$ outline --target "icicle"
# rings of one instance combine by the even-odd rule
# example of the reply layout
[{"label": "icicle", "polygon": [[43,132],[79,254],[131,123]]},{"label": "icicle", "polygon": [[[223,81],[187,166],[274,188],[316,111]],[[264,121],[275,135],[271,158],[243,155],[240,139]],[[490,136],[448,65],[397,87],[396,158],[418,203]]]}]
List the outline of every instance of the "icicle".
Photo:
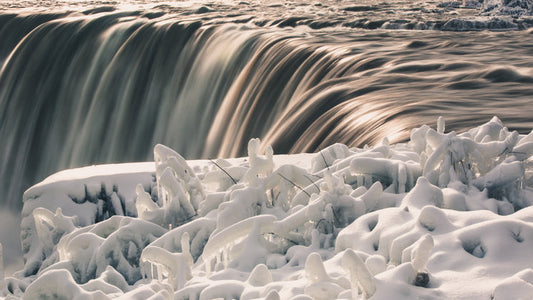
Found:
[{"label": "icicle", "polygon": [[156,266],[157,276],[159,282],[162,282],[162,274],[163,269],[161,265],[156,263],[153,264]]},{"label": "icicle", "polygon": [[190,251],[190,236],[188,232],[184,232],[181,237],[180,241],[182,253],[185,259],[185,260],[191,268],[192,268],[194,261]]},{"label": "icicle", "polygon": [[397,193],[404,193],[406,192],[407,174],[406,166],[403,164],[399,164],[398,167],[398,180]]},{"label": "icicle", "polygon": [[234,224],[230,226],[210,237],[205,246],[202,255],[203,258],[206,262],[214,258],[222,253],[229,258],[229,253],[232,246],[246,238],[253,230],[254,226],[258,226],[260,233],[273,232],[274,228],[273,224],[276,219],[276,217],[272,215],[261,215],[249,218]]},{"label": "icicle", "polygon": [[113,192],[111,196],[111,202],[116,215],[124,215],[124,212],[122,208],[122,205],[121,201],[116,192]]},{"label": "icicle", "polygon": [[357,290],[356,284],[358,283],[362,290],[364,296],[367,298],[371,297],[376,291],[376,287],[374,282],[374,278],[368,269],[363,261],[352,249],[347,249],[342,258],[342,266],[350,272],[350,275],[352,291]]},{"label": "icicle", "polygon": [[437,120],[437,132],[443,134],[445,130],[445,121],[443,117],[441,116],[439,116]]},{"label": "icicle", "polygon": [[421,240],[413,251],[411,255],[412,264],[415,271],[419,273],[419,272],[423,272],[427,264],[429,257],[434,246],[434,242],[432,236],[427,233]]},{"label": "icicle", "polygon": [[[174,290],[178,290],[182,288],[188,280],[192,279],[192,273],[190,261],[189,262],[190,253],[171,253],[165,249],[153,246],[149,246],[143,250],[141,257],[141,262],[143,263],[147,262],[151,265],[155,265],[157,273],[158,281],[162,281],[163,274],[167,274],[168,279],[168,283],[172,286]],[[186,241],[187,237],[182,240]],[[153,277],[153,271],[152,273],[152,279]]]},{"label": "icicle", "polygon": [[155,210],[159,208],[158,207],[155,202],[151,199],[151,197],[144,189],[142,185],[143,184],[138,184],[136,188],[136,192],[137,196],[136,201],[135,203],[138,217],[142,219],[147,219],[145,215],[147,213],[145,212],[150,212]]},{"label": "icicle", "polygon": [[0,244],[0,289],[4,287],[5,283],[4,282],[5,274],[4,267],[3,250],[3,246],[1,242]]}]

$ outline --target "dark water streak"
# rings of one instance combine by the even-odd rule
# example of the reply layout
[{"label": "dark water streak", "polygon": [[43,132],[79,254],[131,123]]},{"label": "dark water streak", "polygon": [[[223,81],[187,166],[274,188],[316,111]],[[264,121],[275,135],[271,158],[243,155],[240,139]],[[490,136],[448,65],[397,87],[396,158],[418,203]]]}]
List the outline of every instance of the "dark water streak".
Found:
[{"label": "dark water streak", "polygon": [[138,13],[97,11],[85,14],[52,13],[28,15],[0,14],[0,60],[3,64],[0,75],[0,137],[3,142],[0,152],[0,194],[5,198],[1,201],[14,208],[19,207],[22,190],[57,170],[91,164],[152,160],[152,145],[163,142],[190,159],[245,155],[247,140],[259,136],[279,153],[314,151],[336,142],[357,146],[376,143],[388,136],[392,142],[407,140],[411,128],[426,124],[433,125],[440,114],[447,119],[447,130],[461,131],[487,121],[497,114],[508,127],[527,134],[533,126],[533,35],[527,32],[483,32],[449,33],[445,32],[329,30],[261,28],[248,24],[206,24],[199,20],[181,21],[176,17]]}]

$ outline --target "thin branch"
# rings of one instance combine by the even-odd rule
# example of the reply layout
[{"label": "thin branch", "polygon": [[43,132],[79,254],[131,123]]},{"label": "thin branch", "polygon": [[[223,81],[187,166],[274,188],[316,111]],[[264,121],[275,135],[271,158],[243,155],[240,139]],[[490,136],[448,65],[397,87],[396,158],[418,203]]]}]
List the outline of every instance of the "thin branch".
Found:
[{"label": "thin branch", "polygon": [[298,242],[291,239],[287,237],[283,237],[278,235],[277,233],[273,232],[266,232],[268,233],[264,233],[267,234],[274,235],[286,240],[296,245],[300,244]]},{"label": "thin branch", "polygon": [[320,154],[329,172],[329,169],[330,171],[329,165],[326,160],[322,152],[323,151],[319,151]]},{"label": "thin branch", "polygon": [[512,150],[508,147],[507,147],[497,156],[501,156],[506,154]]},{"label": "thin branch", "polygon": [[[192,215],[185,219],[180,221],[177,225],[176,228],[181,226],[187,223],[195,217],[199,215],[198,214],[197,212],[193,215]],[[171,225],[173,224],[168,224]]]},{"label": "thin branch", "polygon": [[462,167],[465,178],[465,180],[468,180],[468,174],[467,176],[466,168],[463,161],[461,159],[459,162]]},{"label": "thin branch", "polygon": [[320,189],[318,185],[310,178],[306,175],[303,176],[307,179],[317,188],[318,192],[320,192]]},{"label": "thin branch", "polygon": [[278,175],[284,179],[289,182],[294,186],[301,190],[303,192],[310,197],[312,196],[306,191],[302,188],[294,183],[294,182],[289,179],[285,177],[280,173],[277,173]]},{"label": "thin branch", "polygon": [[212,163],[225,173],[227,176],[231,178],[231,180],[235,183],[233,184],[237,184],[237,181],[224,169],[217,163],[212,159],[209,159]]}]

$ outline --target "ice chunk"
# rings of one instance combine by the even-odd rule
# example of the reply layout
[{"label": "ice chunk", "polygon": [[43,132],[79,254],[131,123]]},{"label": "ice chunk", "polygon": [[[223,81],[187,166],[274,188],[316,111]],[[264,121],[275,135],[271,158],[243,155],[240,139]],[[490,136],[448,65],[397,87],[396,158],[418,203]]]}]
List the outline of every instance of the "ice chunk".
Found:
[{"label": "ice chunk", "polygon": [[49,268],[56,268],[60,266],[69,266],[76,281],[84,283],[91,279],[95,279],[107,270],[108,266],[115,268],[126,280],[130,285],[142,278],[139,266],[139,259],[143,248],[165,233],[165,229],[152,223],[139,219],[114,215],[111,219],[93,225],[78,229],[62,237],[57,247],[59,261]]},{"label": "ice chunk", "polygon": [[487,189],[500,188],[513,182],[520,179],[524,173],[524,168],[521,162],[517,161],[512,161],[514,162],[502,163],[497,166],[485,175],[474,180],[473,184],[480,189],[489,188]]},{"label": "ice chunk", "polygon": [[282,208],[287,211],[290,206],[294,206],[300,204],[307,204],[311,193],[319,193],[320,189],[317,183],[319,178],[309,173],[302,168],[292,165],[283,165],[274,171],[265,181],[265,188],[272,191],[276,196],[272,201],[274,205]]},{"label": "ice chunk", "polygon": [[163,248],[171,252],[184,252],[181,244],[183,235],[187,233],[190,237],[190,251],[194,260],[198,259],[202,253],[205,245],[209,237],[216,227],[216,221],[206,218],[202,218],[193,220],[183,225],[173,229],[157,239],[150,245]]},{"label": "ice chunk", "polygon": [[33,211],[33,215],[36,227],[37,234],[39,239],[42,243],[46,250],[44,251],[50,251],[53,247],[59,240],[63,234],[71,232],[75,227],[73,218],[64,217],[62,213],[61,208],[57,208],[56,213],[54,214],[48,210],[44,208],[37,208]]},{"label": "ice chunk", "polygon": [[363,202],[365,205],[366,212],[370,212],[375,210],[375,209],[378,205],[378,203],[382,197],[383,189],[382,184],[378,181],[377,181],[367,190],[360,198]]},{"label": "ice chunk", "polygon": [[217,217],[217,228],[220,230],[247,218],[260,214],[263,206],[266,205],[267,199],[264,188],[258,187],[247,187],[245,188],[237,189],[231,192],[229,196],[229,201],[220,204]]},{"label": "ice chunk", "polygon": [[216,234],[210,237],[205,247],[202,255],[203,259],[206,264],[207,271],[209,274],[211,261],[216,258],[229,247],[241,241],[248,236],[255,226],[258,226],[260,233],[271,232],[273,231],[273,223],[276,219],[275,216],[269,215],[262,215],[260,216],[252,217],[228,227]]},{"label": "ice chunk", "polygon": [[29,285],[25,291],[24,296],[27,299],[104,299],[110,299],[102,291],[88,292],[84,290],[75,283],[70,273],[66,270],[50,270],[42,275]]},{"label": "ice chunk", "polygon": [[443,117],[441,116],[439,116],[437,120],[437,131],[438,133],[443,134],[445,130],[445,121]]},{"label": "ice chunk", "polygon": [[437,187],[433,185],[424,177],[418,178],[416,186],[403,198],[402,202],[402,206],[406,206],[410,209],[413,208],[420,209],[424,206],[429,205],[433,205],[437,207],[443,207],[443,194],[441,190]]},{"label": "ice chunk", "polygon": [[3,246],[1,242],[0,244],[0,290],[3,290],[5,286],[5,280],[4,282],[5,276],[4,263]]},{"label": "ice chunk", "polygon": [[322,281],[327,281],[330,279],[326,272],[321,258],[319,254],[313,251],[307,258],[305,265],[305,271],[306,277],[310,283],[318,283]]},{"label": "ice chunk", "polygon": [[338,284],[334,283],[326,272],[324,265],[321,258],[320,254],[313,252],[307,258],[305,265],[305,272],[307,280],[311,283],[305,287],[305,293],[309,295],[313,296],[313,299],[335,299],[339,293],[343,290]]},{"label": "ice chunk", "polygon": [[191,176],[195,175],[193,171],[188,165],[186,161],[182,156],[172,149],[168,147],[161,144],[154,145],[154,158],[156,165],[156,170],[159,176],[169,165],[173,169],[177,176],[183,179],[182,176],[186,173]]},{"label": "ice chunk", "polygon": [[512,154],[518,159],[522,161],[529,159],[533,154],[533,142],[526,142],[528,143],[523,143],[518,145],[513,149]]},{"label": "ice chunk", "polygon": [[125,293],[131,290],[133,288],[128,285],[128,284],[123,276],[115,269],[111,266],[108,266],[104,272],[97,278],[108,284],[116,287],[120,289],[121,291]]},{"label": "ice chunk", "polygon": [[426,230],[430,232],[439,233],[448,232],[454,229],[454,227],[448,219],[443,210],[431,205],[423,207],[418,216],[417,220],[419,225],[423,227]]},{"label": "ice chunk", "polygon": [[412,265],[415,271],[419,273],[424,271],[434,246],[434,242],[432,236],[428,234],[424,235],[418,242],[417,240],[417,245],[414,249],[412,253]]},{"label": "ice chunk", "polygon": [[162,248],[150,246],[146,247],[143,251],[140,259],[141,263],[145,263],[143,266],[143,274],[150,274],[153,278],[152,270],[155,266],[158,278],[161,282],[161,275],[165,275],[168,279],[169,284],[177,291],[183,287],[187,281],[192,278],[191,268],[192,268],[193,261],[189,251],[189,237],[186,232],[182,237],[182,249],[185,250],[181,253],[171,253]]},{"label": "ice chunk", "polygon": [[364,262],[352,249],[347,249],[342,258],[342,266],[350,272],[350,279],[352,287],[352,298],[356,299],[358,290],[357,286],[360,287],[363,293],[364,297],[369,298],[375,293],[376,287],[374,282],[374,278],[366,266]]},{"label": "ice chunk", "polygon": [[[272,252],[280,252],[279,248],[282,248],[278,245],[273,243],[269,243],[263,238],[263,234],[265,234],[265,228],[258,222],[254,222],[251,232],[248,235],[242,242],[237,243],[232,247],[228,247],[226,256],[229,264],[225,263],[230,267],[242,271],[248,272],[252,271],[255,266],[266,263],[266,257]],[[253,251],[249,251],[249,249],[253,249]]]},{"label": "ice chunk", "polygon": [[57,247],[60,261],[69,261],[77,272],[73,275],[78,282],[84,283],[91,279],[95,278],[96,267],[95,254],[104,241],[104,238],[90,232],[85,232],[83,233],[70,235],[61,240]]},{"label": "ice chunk", "polygon": [[250,164],[250,168],[244,177],[244,178],[249,184],[254,185],[256,184],[256,179],[259,177],[265,177],[269,175],[273,172],[274,167],[273,156],[273,150],[270,145],[266,147],[265,154],[264,156],[260,156],[259,152],[260,150],[260,145],[261,141],[256,138],[250,140],[248,144],[248,153]]},{"label": "ice chunk", "polygon": [[407,163],[402,161],[378,158],[355,158],[351,161],[350,170],[352,175],[357,175],[359,174],[372,176],[375,180],[379,180],[382,184],[391,185],[396,193],[402,193],[411,189],[414,185],[416,180],[421,174],[421,169],[417,164]]},{"label": "ice chunk", "polygon": [[420,235],[418,232],[407,232],[393,239],[390,245],[389,255],[390,263],[394,265],[398,265],[403,262],[403,253],[406,248],[413,244],[417,240]]},{"label": "ice chunk", "polygon": [[38,207],[33,210],[32,216],[33,215],[34,226],[36,233],[36,237],[37,243],[32,241],[32,248],[26,253],[25,257],[27,261],[25,267],[25,272],[27,275],[36,273],[47,258],[51,258],[51,263],[53,263],[54,251],[55,247],[60,240],[62,236],[69,233],[75,229],[75,224],[78,224],[78,219],[75,217],[68,217],[63,215],[61,208],[57,208],[55,214],[43,207]]},{"label": "ice chunk", "polygon": [[410,140],[408,144],[412,150],[413,149],[416,153],[421,153],[426,149],[427,141],[426,137],[427,133],[430,129],[430,127],[426,125],[424,125],[419,128],[412,129],[410,135]]},{"label": "ice chunk", "polygon": [[187,218],[195,214],[195,210],[190,202],[189,195],[188,196],[180,183],[172,173],[170,168],[166,168],[161,175],[158,182],[161,185],[164,192],[163,195],[164,208],[171,210],[183,210],[186,218]]},{"label": "ice chunk", "polygon": [[466,199],[465,194],[461,193],[454,189],[448,188],[446,188],[442,190],[443,194],[443,208],[451,209],[459,211],[465,211],[467,210]]},{"label": "ice chunk", "polygon": [[228,190],[232,186],[241,180],[249,169],[250,168],[239,166],[233,166],[231,165],[225,166],[221,163],[221,159],[212,162],[217,168],[213,170],[208,170],[201,182],[206,188],[208,190],[212,190],[220,192]]},{"label": "ice chunk", "polygon": [[334,165],[337,160],[345,158],[352,154],[353,154],[346,145],[340,144],[338,143],[321,150],[312,160],[311,172],[315,173],[321,170],[325,169],[329,169],[329,167]]},{"label": "ice chunk", "polygon": [[122,295],[124,293],[119,288],[104,281],[99,279],[93,279],[88,282],[80,286],[82,289],[90,292],[94,291],[98,291],[102,292],[108,296],[110,297],[114,297]]},{"label": "ice chunk", "polygon": [[194,172],[183,157],[173,150],[163,145],[159,144],[154,147],[154,157],[156,165],[156,173],[159,199],[163,201],[162,206],[167,209],[170,207],[174,212],[171,214],[166,214],[165,218],[169,224],[174,225],[195,215],[200,203],[205,199],[205,192],[201,183]]},{"label": "ice chunk", "polygon": [[474,129],[475,134],[474,135],[474,139],[476,142],[480,142],[487,136],[492,140],[498,140],[501,129],[503,129],[503,125],[500,119],[496,117],[493,117],[489,122],[484,124],[479,127]]},{"label": "ice chunk", "polygon": [[154,212],[159,208],[156,203],[152,200],[151,196],[144,190],[142,184],[138,184],[136,188],[137,198],[135,204],[136,204],[137,216],[142,219],[151,220],[155,219],[153,211]]},{"label": "ice chunk", "polygon": [[254,268],[250,274],[250,275],[247,281],[253,286],[264,286],[269,283],[273,282],[272,274],[265,264],[259,264],[254,267]]}]

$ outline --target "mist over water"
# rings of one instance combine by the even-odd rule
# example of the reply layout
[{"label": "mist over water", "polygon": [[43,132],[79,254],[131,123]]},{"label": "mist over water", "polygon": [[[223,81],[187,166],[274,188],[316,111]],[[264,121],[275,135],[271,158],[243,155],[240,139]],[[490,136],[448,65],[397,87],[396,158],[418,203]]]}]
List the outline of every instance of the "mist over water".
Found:
[{"label": "mist over water", "polygon": [[[127,10],[96,6],[82,13],[59,10],[36,12],[0,11],[0,139],[0,188],[1,202],[13,209],[21,208],[22,191],[58,170],[94,164],[153,160],[152,148],[157,143],[164,143],[189,159],[238,156],[244,155],[249,138],[260,137],[267,144],[272,144],[276,153],[313,152],[337,142],[353,146],[378,143],[386,136],[393,142],[408,140],[410,129],[424,124],[433,125],[441,114],[447,121],[447,131],[460,131],[482,124],[496,114],[511,129],[527,134],[533,126],[533,36],[530,31],[440,31],[454,25],[454,29],[468,28],[470,23],[455,24],[445,15],[429,11],[420,18],[400,22],[402,14],[385,21],[385,6],[375,8],[375,19],[369,18],[373,6],[332,6],[310,4],[299,19],[285,14],[283,6],[268,5],[263,12],[220,5],[180,7],[160,4],[159,8]],[[503,22],[500,29],[526,29],[529,18],[515,18]],[[495,19],[489,19],[480,29],[496,26]],[[387,28],[428,29],[434,30],[391,30]]]}]

